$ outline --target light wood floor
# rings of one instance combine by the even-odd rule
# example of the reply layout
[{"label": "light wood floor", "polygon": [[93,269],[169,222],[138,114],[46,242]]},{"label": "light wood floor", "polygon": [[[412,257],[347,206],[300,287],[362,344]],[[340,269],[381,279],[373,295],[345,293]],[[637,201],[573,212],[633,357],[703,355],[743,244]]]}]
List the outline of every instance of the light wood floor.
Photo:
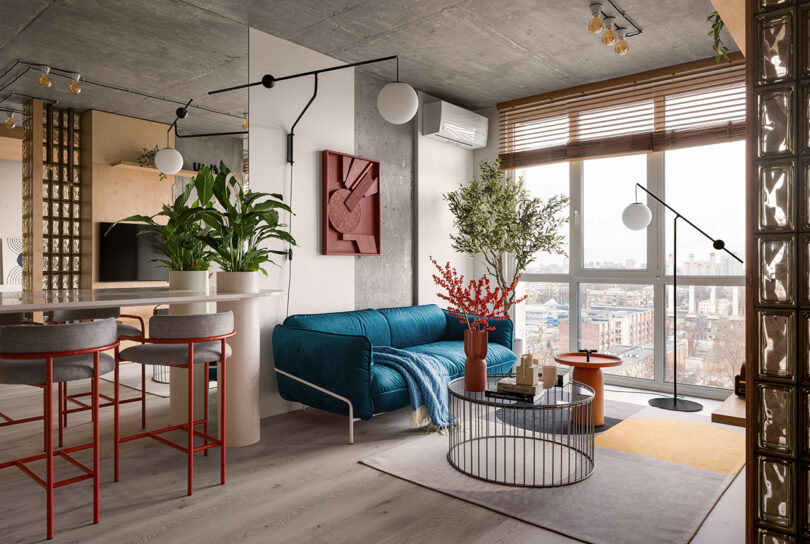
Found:
[{"label": "light wood floor", "polygon": [[[310,409],[264,419],[261,442],[251,447],[228,449],[228,484],[218,486],[218,451],[211,456],[195,458],[195,494],[189,498],[185,494],[185,455],[144,439],[130,444],[122,459],[121,482],[112,483],[110,408],[102,413],[102,437],[106,437],[102,472],[101,523],[92,525],[92,493],[88,481],[56,490],[55,543],[232,543],[312,544],[373,543],[524,543],[563,544],[573,540],[398,479],[359,464],[359,459],[423,436],[409,428],[405,411],[381,415],[356,424],[356,445],[346,444],[346,418]],[[44,491],[19,471],[11,468],[0,472],[0,541],[4,544],[44,541]],[[744,483],[739,476],[702,528],[695,542],[716,544],[737,543],[742,532]],[[38,452],[42,442],[41,422],[0,429],[0,460]],[[0,409],[15,416],[36,415],[42,404],[42,393],[36,388],[0,386]],[[91,431],[89,416],[74,415],[67,436],[69,445],[87,440]],[[149,395],[149,428],[166,424],[168,399]],[[122,406],[122,434],[137,432],[140,426],[137,404]],[[618,400],[630,401],[631,395],[619,395]],[[103,393],[112,385],[103,383]]]}]

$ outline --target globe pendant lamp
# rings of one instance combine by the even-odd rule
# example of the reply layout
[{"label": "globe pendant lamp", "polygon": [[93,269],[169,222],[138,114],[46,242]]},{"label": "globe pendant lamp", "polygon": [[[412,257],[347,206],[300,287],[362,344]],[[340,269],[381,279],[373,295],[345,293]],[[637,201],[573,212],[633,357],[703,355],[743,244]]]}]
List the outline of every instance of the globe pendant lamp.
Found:
[{"label": "globe pendant lamp", "polygon": [[155,165],[163,174],[170,175],[174,175],[182,169],[183,163],[183,156],[175,149],[167,147],[158,151],[155,156]]},{"label": "globe pendant lamp", "polygon": [[411,120],[415,115],[418,109],[418,98],[414,89],[406,83],[397,81],[388,84],[383,87],[379,93],[377,103],[378,109],[382,117],[388,122],[392,124],[402,124]]},{"label": "globe pendant lamp", "polygon": [[627,206],[622,213],[622,220],[625,226],[632,230],[643,230],[650,224],[652,216],[650,208],[645,203],[635,202]]}]

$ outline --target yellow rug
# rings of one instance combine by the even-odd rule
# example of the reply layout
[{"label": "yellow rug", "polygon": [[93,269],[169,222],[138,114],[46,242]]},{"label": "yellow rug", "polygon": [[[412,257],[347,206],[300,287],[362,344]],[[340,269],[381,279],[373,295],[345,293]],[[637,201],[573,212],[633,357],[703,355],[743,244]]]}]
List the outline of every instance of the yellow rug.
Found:
[{"label": "yellow rug", "polygon": [[737,474],[745,462],[745,434],[721,427],[692,421],[652,418],[629,418],[595,437],[595,445],[685,465],[727,474]]}]

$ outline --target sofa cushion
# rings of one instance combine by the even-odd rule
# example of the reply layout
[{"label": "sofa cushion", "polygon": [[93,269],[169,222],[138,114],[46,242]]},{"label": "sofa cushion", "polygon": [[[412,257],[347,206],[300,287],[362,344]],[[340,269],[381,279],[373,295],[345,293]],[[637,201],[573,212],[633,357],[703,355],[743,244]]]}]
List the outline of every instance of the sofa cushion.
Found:
[{"label": "sofa cushion", "polygon": [[[449,363],[448,369],[452,380],[463,375],[466,356],[464,352],[463,341],[440,341],[412,347],[405,350],[409,351],[439,355]],[[515,354],[500,344],[489,343],[486,360],[488,372],[509,372],[516,359]]]},{"label": "sofa cushion", "polygon": [[[404,377],[397,371],[389,367],[378,365],[372,365],[372,384],[371,389],[375,413],[397,410],[409,405],[410,401],[406,383]],[[463,375],[465,356],[463,348],[463,342],[455,341],[440,341],[424,345],[416,346],[406,349],[410,351],[436,355],[448,368],[452,380]],[[489,344],[486,361],[489,373],[504,373],[512,370],[516,357],[511,351],[498,344]]]},{"label": "sofa cushion", "polygon": [[428,305],[380,309],[379,313],[383,315],[388,323],[390,330],[391,346],[397,348],[405,348],[438,341],[445,337],[447,322],[443,311],[435,304]]},{"label": "sofa cushion", "polygon": [[290,316],[284,321],[283,325],[304,329],[346,335],[355,335],[368,337],[373,346],[391,346],[391,336],[388,322],[379,311],[371,309],[365,310],[316,314],[301,314]]}]

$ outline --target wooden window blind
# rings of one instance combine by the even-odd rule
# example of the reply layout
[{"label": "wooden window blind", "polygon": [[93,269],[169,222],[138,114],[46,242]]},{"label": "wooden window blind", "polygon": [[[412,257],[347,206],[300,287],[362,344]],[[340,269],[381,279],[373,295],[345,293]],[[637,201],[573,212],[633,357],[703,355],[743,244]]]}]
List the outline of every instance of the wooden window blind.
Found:
[{"label": "wooden window blind", "polygon": [[499,153],[503,170],[562,161],[653,151],[745,139],[745,60],[739,53],[718,64],[713,58],[521,99],[499,104]]}]

